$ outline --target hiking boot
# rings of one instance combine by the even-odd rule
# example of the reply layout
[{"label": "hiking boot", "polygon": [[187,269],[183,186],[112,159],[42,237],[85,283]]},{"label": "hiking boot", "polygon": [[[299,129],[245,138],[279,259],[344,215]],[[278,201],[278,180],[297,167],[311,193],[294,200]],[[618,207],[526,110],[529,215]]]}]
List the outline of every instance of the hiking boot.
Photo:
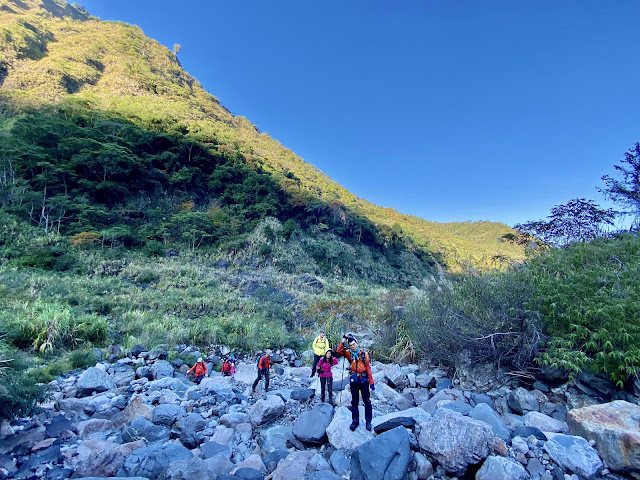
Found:
[{"label": "hiking boot", "polygon": [[314,373],[310,374],[309,378],[313,378],[314,377]]},{"label": "hiking boot", "polygon": [[350,428],[351,431],[355,431],[358,426],[358,424],[354,423],[352,423],[349,428]]},{"label": "hiking boot", "polygon": [[366,429],[369,431],[373,430],[372,429],[372,424],[369,422],[367,422],[366,425]]}]

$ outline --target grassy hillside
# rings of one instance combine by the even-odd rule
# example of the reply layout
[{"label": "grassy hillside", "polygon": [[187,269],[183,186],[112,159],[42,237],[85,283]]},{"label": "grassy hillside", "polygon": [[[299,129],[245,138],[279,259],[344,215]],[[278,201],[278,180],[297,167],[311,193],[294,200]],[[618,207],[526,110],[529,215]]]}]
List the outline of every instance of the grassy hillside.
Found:
[{"label": "grassy hillside", "polygon": [[[504,225],[486,222],[440,224],[401,214],[392,209],[378,207],[355,196],[251,124],[246,118],[234,116],[182,69],[175,55],[158,43],[146,37],[138,27],[116,22],[104,22],[90,15],[81,8],[52,0],[1,0],[0,5],[0,75],[5,118],[14,119],[25,112],[42,111],[43,107],[65,103],[67,110],[97,111],[133,124],[144,130],[179,136],[202,145],[219,155],[240,155],[248,167],[269,173],[283,191],[287,205],[312,213],[317,209],[328,210],[333,217],[363,218],[374,223],[387,244],[399,241],[415,252],[428,252],[433,259],[453,270],[465,265],[483,268],[498,266],[510,260],[524,258],[520,247],[499,242],[499,237],[510,230]],[[361,228],[357,223],[345,221],[343,226],[357,237]],[[323,230],[327,224],[317,217],[317,228]],[[5,131],[10,131],[11,125],[5,124]]]}]

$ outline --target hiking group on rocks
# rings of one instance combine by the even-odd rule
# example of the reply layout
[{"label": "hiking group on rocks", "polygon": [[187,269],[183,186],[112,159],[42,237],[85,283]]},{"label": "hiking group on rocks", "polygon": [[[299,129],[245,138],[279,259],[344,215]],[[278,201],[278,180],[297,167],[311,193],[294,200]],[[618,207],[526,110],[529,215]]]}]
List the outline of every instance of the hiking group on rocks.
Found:
[{"label": "hiking group on rocks", "polygon": [[[255,357],[232,359],[228,347],[210,346],[208,354],[194,347],[176,346],[179,356],[194,355],[199,361],[191,367],[162,349],[148,351],[137,345],[126,356],[120,348],[110,349],[110,355],[82,372],[67,374],[51,383],[52,399],[37,416],[0,424],[0,477],[29,480],[130,478],[172,480],[199,478],[210,480],[326,480],[351,479],[450,480],[458,478],[482,480],[619,480],[640,477],[640,387],[631,393],[621,392],[601,377],[584,375],[574,379],[551,377],[533,384],[503,375],[503,382],[480,392],[463,388],[463,372],[452,380],[441,370],[427,370],[417,365],[382,364],[369,358],[353,333],[345,334],[333,353],[328,341],[313,370],[290,348],[262,351],[256,362]],[[331,367],[348,370],[349,390],[340,378],[333,382]],[[227,361],[233,364],[233,376],[215,370]],[[266,395],[251,395],[264,377]],[[313,389],[310,372],[317,372],[320,382]],[[357,428],[363,413],[366,428]],[[341,395],[333,398],[334,382]],[[361,396],[365,405],[362,413],[358,402]],[[186,375],[195,372],[194,384]]]}]

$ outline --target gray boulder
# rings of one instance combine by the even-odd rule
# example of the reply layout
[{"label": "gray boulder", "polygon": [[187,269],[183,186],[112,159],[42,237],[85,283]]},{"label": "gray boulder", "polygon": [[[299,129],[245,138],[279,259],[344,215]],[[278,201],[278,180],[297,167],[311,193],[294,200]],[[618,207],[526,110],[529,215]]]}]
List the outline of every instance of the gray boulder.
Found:
[{"label": "gray boulder", "polygon": [[170,362],[163,360],[158,360],[150,367],[150,371],[154,380],[158,380],[164,378],[168,378],[173,377],[174,369]]},{"label": "gray boulder", "polygon": [[306,445],[323,445],[327,440],[326,430],[331,422],[333,415],[333,407],[325,402],[317,405],[310,410],[302,413],[293,423],[293,435]]},{"label": "gray boulder", "polygon": [[522,465],[510,459],[497,456],[492,456],[487,458],[480,469],[477,473],[475,479],[478,480],[529,480],[529,475]]},{"label": "gray boulder", "polygon": [[[373,433],[365,429],[362,423],[355,431],[351,431],[349,427],[352,421],[351,412],[345,407],[340,407],[335,410],[334,416],[326,431],[329,441],[334,448],[338,449],[342,449],[346,451],[352,451],[360,445],[372,439]],[[364,420],[364,408],[360,406],[360,419]]]},{"label": "gray boulder", "polygon": [[80,397],[88,396],[95,392],[103,392],[115,388],[115,384],[105,371],[95,367],[90,367],[81,374],[77,383],[77,395]]},{"label": "gray boulder", "polygon": [[539,403],[536,397],[532,393],[521,387],[520,387],[510,393],[508,397],[508,406],[516,413],[522,415],[530,411],[539,411]]},{"label": "gray boulder", "polygon": [[290,452],[286,450],[276,450],[266,455],[262,459],[263,463],[266,469],[268,474],[272,473],[276,468],[280,461],[288,456]]},{"label": "gray boulder", "polygon": [[567,424],[539,412],[529,412],[524,417],[524,422],[525,426],[532,426],[537,428],[544,432],[569,433],[569,428]]},{"label": "gray boulder", "polygon": [[111,421],[102,419],[91,419],[84,421],[77,423],[78,436],[80,439],[85,440],[98,437],[105,437],[114,429],[114,425]]},{"label": "gray boulder", "polygon": [[331,455],[329,461],[331,466],[336,473],[340,475],[346,475],[350,467],[350,460],[347,456],[343,450],[335,450]]},{"label": "gray boulder", "polygon": [[155,425],[145,417],[140,416],[135,419],[126,427],[121,436],[124,443],[133,442],[140,439],[143,439],[150,443],[161,442],[167,441],[169,439],[170,433],[168,429],[160,425]]},{"label": "gray boulder", "polygon": [[291,394],[289,398],[302,402],[306,402],[313,398],[315,394],[315,390],[307,388],[295,389]]},{"label": "gray boulder", "polygon": [[116,387],[121,387],[129,385],[131,381],[135,380],[136,374],[133,368],[129,366],[125,365],[118,365],[114,367],[112,379]]},{"label": "gray boulder", "polygon": [[604,467],[603,463],[598,455],[597,451],[590,446],[587,440],[581,437],[565,435],[560,434],[553,437],[544,444],[544,449],[549,455],[563,470],[578,474],[582,477],[589,479],[594,478]]},{"label": "gray boulder", "polygon": [[361,445],[353,453],[351,459],[351,480],[403,480],[408,478],[408,466],[411,460],[409,436],[405,428],[397,426],[395,429],[388,431]]},{"label": "gray boulder", "polygon": [[216,480],[217,476],[209,470],[206,462],[199,458],[191,458],[173,462],[169,464],[158,478],[158,480],[191,480],[195,479],[202,480]]},{"label": "gray boulder", "polygon": [[170,426],[174,424],[178,419],[180,417],[186,413],[185,408],[175,404],[170,404],[162,404],[154,408],[152,414],[152,422],[155,424]]},{"label": "gray boulder", "polygon": [[231,412],[221,416],[218,421],[219,424],[224,425],[230,428],[233,428],[242,423],[250,422],[249,416],[245,413],[237,412]]},{"label": "gray boulder", "polygon": [[490,426],[493,432],[494,436],[500,438],[506,442],[509,443],[511,439],[510,433],[504,423],[498,415],[488,404],[483,403],[479,403],[469,412],[469,417],[484,422]]},{"label": "gray boulder", "polygon": [[222,455],[227,457],[231,457],[231,449],[229,445],[217,443],[217,442],[210,441],[202,444],[200,446],[201,453],[203,458],[214,458],[217,456]]},{"label": "gray boulder", "polygon": [[640,406],[619,400],[609,403],[571,410],[567,415],[566,419],[571,433],[595,441],[599,453],[611,470],[623,473],[640,472]]},{"label": "gray boulder", "polygon": [[174,462],[192,458],[192,453],[186,448],[182,446],[170,443],[160,446],[150,446],[137,449],[126,459],[122,468],[118,474],[122,476],[127,476],[131,477],[136,476],[152,479],[159,477],[168,465]]},{"label": "gray boulder", "polygon": [[448,472],[457,473],[463,473],[469,465],[478,463],[492,452],[494,443],[494,434],[489,425],[484,422],[469,418],[447,409],[438,409],[431,421],[422,428],[419,439],[420,447],[432,455]]},{"label": "gray boulder", "polygon": [[262,425],[278,417],[284,412],[285,404],[283,400],[279,396],[273,395],[267,395],[266,398],[260,400],[255,403],[249,412],[249,416],[252,424],[256,426]]},{"label": "gray boulder", "polygon": [[292,426],[290,425],[281,425],[275,426],[263,431],[260,445],[262,452],[267,453],[268,454],[278,450],[287,450],[289,442],[294,439],[292,431]]},{"label": "gray boulder", "polygon": [[192,413],[180,419],[175,423],[180,433],[180,440],[182,444],[189,448],[195,448],[204,440],[203,436],[200,432],[206,427],[206,421],[199,413]]},{"label": "gray boulder", "polygon": [[298,480],[304,478],[306,474],[308,465],[311,459],[315,455],[315,451],[311,450],[306,450],[304,451],[298,451],[291,453],[284,459],[280,461],[271,476],[271,480]]}]

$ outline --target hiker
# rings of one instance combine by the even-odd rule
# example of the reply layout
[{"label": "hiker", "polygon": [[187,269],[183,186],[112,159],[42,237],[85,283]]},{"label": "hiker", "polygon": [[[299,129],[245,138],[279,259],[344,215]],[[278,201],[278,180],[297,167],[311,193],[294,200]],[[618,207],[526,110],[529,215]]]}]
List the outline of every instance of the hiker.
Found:
[{"label": "hiker", "polygon": [[370,398],[370,389],[375,390],[374,380],[371,372],[370,361],[368,353],[358,346],[357,339],[351,334],[343,335],[343,340],[338,346],[336,352],[337,356],[344,356],[350,363],[350,389],[352,397],[351,409],[352,413],[352,423],[349,427],[351,431],[355,431],[359,424],[359,394],[361,394],[365,409],[365,415],[366,429],[370,431],[372,428],[371,422],[372,418],[372,406]]},{"label": "hiker", "polygon": [[310,376],[310,378],[313,378],[316,372],[318,361],[322,358],[329,347],[329,343],[327,338],[326,338],[324,330],[320,330],[318,336],[314,340],[312,346],[314,357],[312,369]]},{"label": "hiker", "polygon": [[207,366],[204,362],[202,357],[199,357],[197,361],[191,369],[186,373],[188,374],[194,371],[195,379],[195,383],[199,385],[206,374],[208,376],[208,370]]},{"label": "hiker", "polygon": [[269,370],[270,368],[270,354],[266,353],[260,356],[257,363],[258,372],[258,376],[254,382],[252,388],[252,393],[255,393],[256,388],[258,384],[262,377],[265,377],[265,392],[268,392],[269,388],[270,374]]},{"label": "hiker", "polygon": [[323,357],[319,360],[317,367],[321,388],[321,402],[325,403],[325,393],[326,387],[328,384],[328,391],[329,403],[333,406],[333,380],[332,367],[338,364],[338,360],[333,355],[333,351],[329,348]]},{"label": "hiker", "polygon": [[231,376],[235,373],[235,369],[233,364],[229,359],[225,357],[223,360],[222,368],[221,369],[221,373],[225,376]]}]

